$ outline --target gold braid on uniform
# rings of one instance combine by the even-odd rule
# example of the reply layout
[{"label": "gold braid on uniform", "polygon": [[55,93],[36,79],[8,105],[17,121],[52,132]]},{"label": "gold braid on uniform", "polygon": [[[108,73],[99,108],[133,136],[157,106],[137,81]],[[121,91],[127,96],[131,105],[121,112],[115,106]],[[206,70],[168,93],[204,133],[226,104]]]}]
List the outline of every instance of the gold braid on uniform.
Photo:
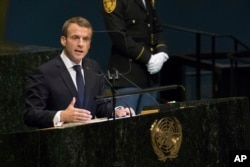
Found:
[{"label": "gold braid on uniform", "polygon": [[142,54],[144,51],[145,50],[144,47],[143,47],[140,53],[136,58],[137,61],[142,55]]},{"label": "gold braid on uniform", "polygon": [[166,47],[166,45],[164,44],[160,44],[155,47],[157,48],[162,47]]}]

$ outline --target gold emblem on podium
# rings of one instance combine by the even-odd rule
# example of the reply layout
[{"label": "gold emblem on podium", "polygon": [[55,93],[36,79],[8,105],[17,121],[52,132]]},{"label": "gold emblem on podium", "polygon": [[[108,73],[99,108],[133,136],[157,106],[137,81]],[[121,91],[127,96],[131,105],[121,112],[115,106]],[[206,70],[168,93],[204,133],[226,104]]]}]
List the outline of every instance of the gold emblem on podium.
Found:
[{"label": "gold emblem on podium", "polygon": [[116,0],[103,0],[103,2],[104,8],[107,13],[109,13],[113,12],[113,11],[116,7]]},{"label": "gold emblem on podium", "polygon": [[178,154],[182,141],[182,129],[181,125],[178,120],[174,117],[172,118],[168,117],[158,120],[160,121],[156,120],[155,121],[151,126],[151,130],[150,128],[151,134],[151,138],[152,144],[154,151],[158,157],[159,160],[164,162],[168,159],[172,160],[178,156]]}]

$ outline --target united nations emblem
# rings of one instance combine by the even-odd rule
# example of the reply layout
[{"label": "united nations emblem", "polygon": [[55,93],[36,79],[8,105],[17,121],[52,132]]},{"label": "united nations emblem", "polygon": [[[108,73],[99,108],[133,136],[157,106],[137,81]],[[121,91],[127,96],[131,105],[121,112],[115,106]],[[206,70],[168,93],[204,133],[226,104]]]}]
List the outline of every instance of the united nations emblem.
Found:
[{"label": "united nations emblem", "polygon": [[113,12],[116,7],[116,0],[103,0],[103,2],[104,8],[107,13],[109,13]]},{"label": "united nations emblem", "polygon": [[155,152],[158,157],[158,160],[165,162],[168,159],[172,160],[178,156],[178,154],[182,141],[182,128],[178,120],[174,117],[172,118],[168,117],[162,119],[158,121],[156,120],[151,126],[151,130],[150,128],[151,134],[151,139],[153,148]]}]

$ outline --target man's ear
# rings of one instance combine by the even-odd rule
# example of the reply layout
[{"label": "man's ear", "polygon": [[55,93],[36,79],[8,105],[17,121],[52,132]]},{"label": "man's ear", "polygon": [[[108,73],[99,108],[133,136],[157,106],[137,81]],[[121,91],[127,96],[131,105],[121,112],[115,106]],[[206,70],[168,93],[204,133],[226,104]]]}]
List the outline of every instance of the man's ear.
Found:
[{"label": "man's ear", "polygon": [[62,46],[65,46],[66,44],[66,37],[65,36],[61,36],[60,41]]}]

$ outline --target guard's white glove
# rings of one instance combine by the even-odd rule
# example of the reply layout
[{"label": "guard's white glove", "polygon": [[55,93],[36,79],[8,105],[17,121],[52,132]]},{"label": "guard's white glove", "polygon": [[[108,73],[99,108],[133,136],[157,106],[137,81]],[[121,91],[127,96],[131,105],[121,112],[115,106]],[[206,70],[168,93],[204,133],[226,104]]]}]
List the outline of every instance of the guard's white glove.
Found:
[{"label": "guard's white glove", "polygon": [[159,52],[159,53],[152,55],[151,56],[151,57],[147,65],[146,64],[147,68],[147,69],[150,74],[154,74],[160,71],[163,65],[169,58],[168,54],[167,54],[163,52]]}]

